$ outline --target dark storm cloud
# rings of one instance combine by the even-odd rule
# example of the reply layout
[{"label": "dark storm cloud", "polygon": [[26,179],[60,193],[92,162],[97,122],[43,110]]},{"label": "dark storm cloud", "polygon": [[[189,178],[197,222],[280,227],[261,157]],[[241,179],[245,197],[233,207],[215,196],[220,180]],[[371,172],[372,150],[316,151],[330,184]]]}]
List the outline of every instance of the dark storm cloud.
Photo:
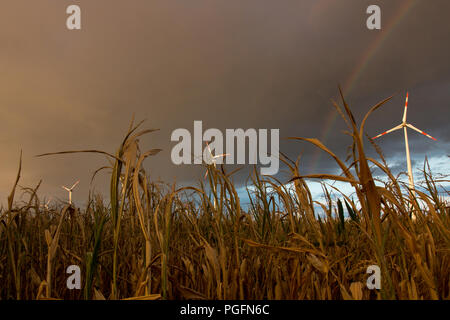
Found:
[{"label": "dark storm cloud", "polygon": [[[145,163],[154,178],[181,182],[201,178],[200,168],[189,166],[174,167],[170,161],[170,133],[177,128],[192,129],[194,120],[203,120],[204,128],[280,128],[281,137],[296,136],[321,137],[329,113],[333,110],[329,99],[336,96],[338,83],[345,83],[378,35],[377,31],[366,30],[365,23],[367,5],[378,3],[382,8],[383,23],[389,21],[407,1],[312,0],[308,1],[142,1],[77,1],[82,10],[82,31],[68,31],[65,27],[65,9],[73,1],[41,1],[5,0],[0,21],[0,68],[2,76],[0,80],[2,175],[0,190],[5,196],[14,179],[20,148],[24,151],[23,185],[32,185],[44,178],[42,191],[65,196],[59,186],[81,178],[80,188],[86,192],[91,172],[108,162],[103,157],[95,155],[66,156],[38,159],[32,156],[44,152],[95,147],[112,153],[119,144],[134,112],[137,120],[147,118],[146,126],[162,129],[142,139],[143,149],[157,147],[165,150]],[[358,120],[374,104],[386,97],[398,93],[392,101],[372,115],[366,130],[371,136],[401,123],[405,91],[410,90],[410,122],[439,139],[436,143],[412,131],[409,135],[413,154],[433,156],[448,152],[450,134],[448,125],[450,98],[450,25],[448,21],[450,3],[445,0],[421,1],[394,28],[370,61],[347,98]],[[316,158],[314,149],[304,144],[282,140],[280,148],[293,158],[303,151],[303,170],[333,170],[332,161],[324,156]],[[378,141],[387,157],[402,157],[404,153],[402,133],[395,133]],[[338,118],[325,143],[343,157],[349,141],[340,132],[344,127]],[[104,176],[98,180],[96,189],[103,191]],[[315,159],[320,162],[315,166],[311,163]]]}]

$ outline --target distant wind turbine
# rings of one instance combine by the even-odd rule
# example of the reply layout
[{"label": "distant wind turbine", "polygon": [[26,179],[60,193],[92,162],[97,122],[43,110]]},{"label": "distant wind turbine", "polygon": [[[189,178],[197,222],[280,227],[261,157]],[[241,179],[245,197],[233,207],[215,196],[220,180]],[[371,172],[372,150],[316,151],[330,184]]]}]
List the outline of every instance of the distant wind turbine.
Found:
[{"label": "distant wind turbine", "polygon": [[[216,168],[217,159],[221,158],[222,157],[224,158],[231,154],[225,154],[213,155],[210,147],[208,143],[209,142],[206,142],[207,148],[209,155],[209,159],[205,162],[209,165],[211,165],[211,164]],[[215,196],[214,199],[214,209],[217,209],[217,202]],[[209,168],[207,168],[205,174],[204,179],[206,179],[208,174]],[[214,182],[213,184],[213,190],[215,194],[216,192],[216,187]]]},{"label": "distant wind turbine", "polygon": [[[227,156],[231,154],[225,154],[213,155],[210,147],[207,141],[206,143],[209,155],[209,161],[206,161],[207,164],[211,165],[211,164],[216,168],[217,159],[221,158],[221,157],[225,158]],[[205,180],[208,174],[208,168],[205,173],[205,178],[204,176]]]},{"label": "distant wind turbine", "polygon": [[74,185],[73,184],[71,188],[65,187],[67,186],[62,186],[62,188],[69,192],[69,203],[71,206],[72,202],[72,192],[75,187],[79,182],[79,179]]},{"label": "distant wind turbine", "polygon": [[436,141],[436,139],[431,136],[423,131],[406,122],[407,116],[408,98],[408,94],[407,92],[403,118],[401,124],[371,139],[375,139],[389,133],[404,128],[405,144],[407,161],[407,165],[409,181],[409,187],[413,193],[414,191],[414,183],[412,170],[411,165],[410,153],[408,139],[407,131],[407,127],[416,131],[426,136],[431,139]]},{"label": "distant wind turbine", "polygon": [[40,206],[44,208],[47,210],[49,210],[49,204],[51,200],[51,198],[44,204]]}]

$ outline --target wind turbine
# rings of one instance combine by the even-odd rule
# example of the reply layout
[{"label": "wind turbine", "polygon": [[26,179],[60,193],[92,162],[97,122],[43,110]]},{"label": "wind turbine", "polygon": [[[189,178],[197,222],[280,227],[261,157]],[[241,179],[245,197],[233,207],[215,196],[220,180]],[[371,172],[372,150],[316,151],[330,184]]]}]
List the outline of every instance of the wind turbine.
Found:
[{"label": "wind turbine", "polygon": [[414,191],[414,183],[412,170],[411,165],[410,153],[408,140],[407,129],[408,128],[412,129],[426,136],[431,139],[436,141],[436,139],[431,136],[423,131],[406,122],[407,117],[408,97],[408,92],[407,92],[405,105],[403,117],[401,124],[391,129],[376,136],[371,139],[375,139],[389,133],[403,128],[404,132],[405,140],[406,155],[407,159],[407,165],[409,181],[409,187],[413,193]]},{"label": "wind turbine", "polygon": [[79,180],[73,184],[71,188],[65,187],[67,186],[62,186],[62,188],[69,192],[69,204],[72,205],[72,192],[75,187],[79,182]]},{"label": "wind turbine", "polygon": [[44,209],[49,210],[49,204],[51,200],[51,197],[46,203],[41,205],[41,207],[46,208]]},{"label": "wind turbine", "polygon": [[[212,165],[211,164],[216,168],[217,160],[218,159],[222,157],[224,158],[231,154],[225,154],[213,155],[210,147],[208,143],[209,142],[206,142],[207,148],[209,154],[209,158],[205,161],[208,165]],[[214,197],[214,209],[218,208],[217,207],[217,204],[216,197]],[[209,169],[207,167],[205,174],[204,179],[206,179],[208,174]],[[215,194],[216,192],[216,186],[214,182],[213,184],[213,190]]]},{"label": "wind turbine", "polygon": [[[216,168],[217,160],[218,159],[222,157],[224,158],[231,154],[225,154],[213,155],[210,147],[208,143],[209,142],[206,142],[207,148],[209,154],[209,158],[208,161],[204,161],[209,165],[213,164],[212,165]],[[205,173],[205,178],[204,176],[205,180],[208,174],[208,168]]]}]

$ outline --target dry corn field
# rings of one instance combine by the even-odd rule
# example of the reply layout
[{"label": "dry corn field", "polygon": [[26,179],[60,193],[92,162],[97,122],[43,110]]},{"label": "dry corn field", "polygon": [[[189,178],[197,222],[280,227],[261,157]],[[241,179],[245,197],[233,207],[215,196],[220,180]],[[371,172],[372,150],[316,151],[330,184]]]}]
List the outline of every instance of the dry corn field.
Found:
[{"label": "dry corn field", "polygon": [[[340,159],[317,139],[291,138],[293,143],[312,143],[339,165],[342,175],[302,175],[299,161],[293,161],[280,153],[280,159],[290,170],[292,176],[289,184],[267,176],[259,176],[255,169],[249,186],[250,206],[244,209],[233,181],[234,172],[228,172],[224,166],[216,168],[210,165],[208,179],[198,186],[181,188],[152,181],[142,165],[145,158],[157,154],[159,150],[139,151],[137,138],[151,131],[132,125],[116,153],[112,154],[97,150],[69,151],[64,153],[86,152],[105,153],[111,160],[111,165],[103,168],[111,173],[109,203],[97,196],[90,197],[87,208],[81,210],[71,205],[46,207],[36,194],[38,187],[19,190],[20,169],[7,204],[0,214],[0,299],[307,299],[450,299],[450,227],[449,204],[438,190],[440,181],[433,177],[425,164],[423,174],[424,185],[413,193],[391,173],[378,147],[365,139],[364,126],[368,116],[387,100],[373,107],[359,126],[343,98],[342,105],[334,104],[347,126],[353,140],[348,159]],[[325,202],[316,202],[312,197],[306,179],[333,180],[349,183],[354,190],[353,199],[343,193],[337,202],[329,195],[333,187],[324,185]],[[68,290],[66,268],[70,265],[81,266],[82,290]],[[367,290],[368,265],[379,265],[381,272],[381,290]],[[375,167],[382,170],[384,183],[376,183],[371,171]],[[376,147],[379,157],[370,159],[364,151],[369,147]],[[26,192],[27,203],[22,203],[14,200],[18,192]]]}]

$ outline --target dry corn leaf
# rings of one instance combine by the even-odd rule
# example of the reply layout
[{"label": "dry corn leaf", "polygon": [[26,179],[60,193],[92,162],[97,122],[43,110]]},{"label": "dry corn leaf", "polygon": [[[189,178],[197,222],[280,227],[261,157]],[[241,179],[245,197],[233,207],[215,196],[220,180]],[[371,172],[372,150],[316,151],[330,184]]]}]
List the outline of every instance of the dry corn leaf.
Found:
[{"label": "dry corn leaf", "polygon": [[183,297],[188,300],[206,300],[207,298],[202,294],[190,288],[180,285],[178,288]]},{"label": "dry corn leaf", "polygon": [[94,289],[93,296],[93,300],[106,300],[104,296],[100,291],[95,288]]},{"label": "dry corn leaf", "polygon": [[51,238],[50,232],[47,228],[44,233],[46,242],[48,247],[50,247],[52,240],[52,236]]},{"label": "dry corn leaf", "polygon": [[123,300],[157,300],[161,299],[161,295],[159,294],[151,294],[149,295],[143,296],[133,297],[122,299]]},{"label": "dry corn leaf", "polygon": [[353,300],[352,296],[350,295],[343,285],[340,284],[341,293],[344,300]]},{"label": "dry corn leaf", "polygon": [[31,267],[30,270],[30,275],[32,283],[33,284],[37,286],[38,286],[42,283],[42,279],[39,276],[33,267]]},{"label": "dry corn leaf", "polygon": [[363,286],[364,285],[360,282],[352,282],[350,286],[350,291],[354,300],[362,300],[363,294],[362,290]]},{"label": "dry corn leaf", "polygon": [[308,254],[307,257],[308,261],[318,270],[323,273],[328,273],[328,266],[313,254]]}]

